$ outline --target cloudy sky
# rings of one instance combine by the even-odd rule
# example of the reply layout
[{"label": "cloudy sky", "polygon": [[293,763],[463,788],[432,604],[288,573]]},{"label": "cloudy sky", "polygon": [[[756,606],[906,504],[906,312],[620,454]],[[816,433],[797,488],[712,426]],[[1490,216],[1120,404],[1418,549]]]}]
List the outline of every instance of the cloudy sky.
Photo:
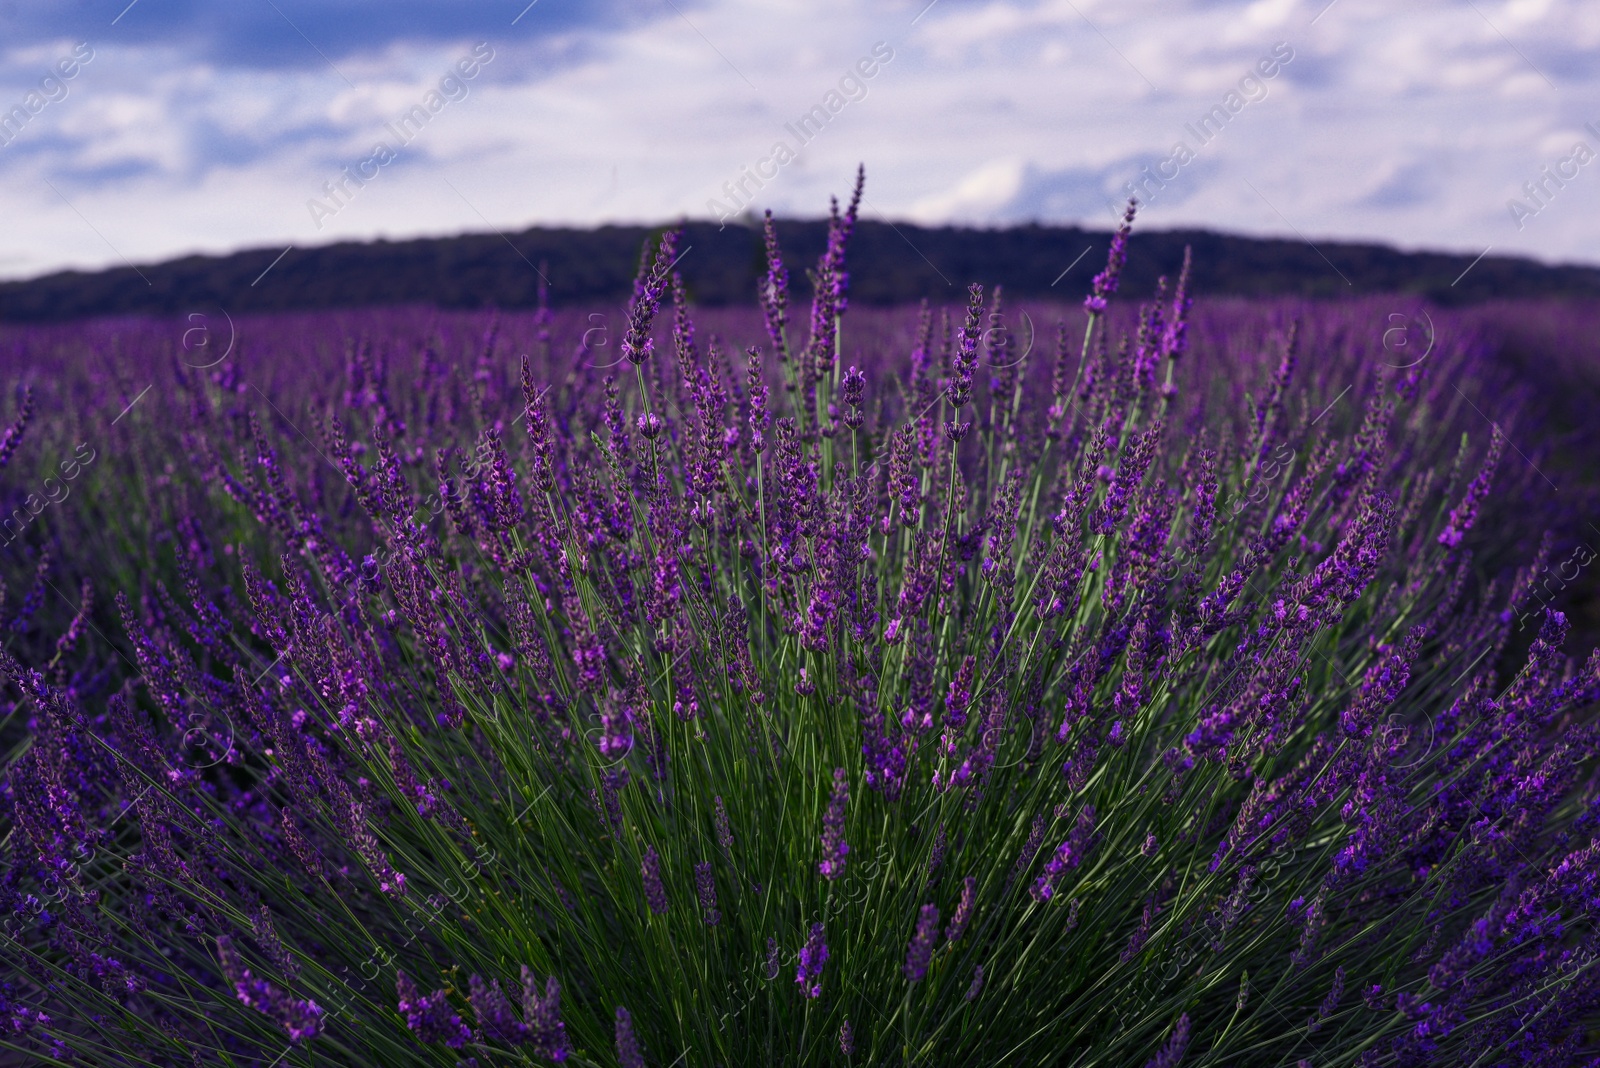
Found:
[{"label": "cloudy sky", "polygon": [[384,0],[0,0],[0,278],[161,259],[184,253],[521,228],[538,223],[658,222],[768,206],[780,214],[819,215],[865,162],[868,217],[998,225],[1032,220],[1107,224],[1129,181],[1144,181],[1146,226],[1198,225],[1255,234],[1387,241],[1408,248],[1528,254],[1550,262],[1600,262],[1600,3],[1588,0],[902,0]]}]

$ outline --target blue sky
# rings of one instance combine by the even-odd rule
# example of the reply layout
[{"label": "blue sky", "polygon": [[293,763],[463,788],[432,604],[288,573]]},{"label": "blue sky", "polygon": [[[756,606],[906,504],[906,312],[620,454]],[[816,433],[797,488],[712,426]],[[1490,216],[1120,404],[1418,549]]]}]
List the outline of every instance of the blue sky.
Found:
[{"label": "blue sky", "polygon": [[186,253],[518,228],[539,223],[655,222],[770,207],[780,214],[819,214],[865,162],[868,217],[993,225],[1037,220],[1107,225],[1130,180],[1143,182],[1148,227],[1191,225],[1299,238],[1380,240],[1404,247],[1528,254],[1550,262],[1600,262],[1600,4],[1578,0],[1160,0],[649,0],[423,3],[412,0],[187,0],[0,0],[0,278],[155,260]]}]

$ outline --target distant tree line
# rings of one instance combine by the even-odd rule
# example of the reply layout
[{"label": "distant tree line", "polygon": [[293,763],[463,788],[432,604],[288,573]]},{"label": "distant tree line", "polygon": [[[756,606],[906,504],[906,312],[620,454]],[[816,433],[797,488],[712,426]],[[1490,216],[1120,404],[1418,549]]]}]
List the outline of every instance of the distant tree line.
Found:
[{"label": "distant tree line", "polygon": [[[215,302],[233,313],[378,305],[427,304],[448,308],[535,307],[543,283],[556,306],[624,300],[629,295],[642,242],[661,228],[605,226],[592,229],[534,228],[514,234],[471,234],[447,238],[342,243],[292,250],[274,265],[281,249],[248,250],[222,256],[191,256],[147,266],[64,272],[0,284],[0,321],[55,321],[114,314],[178,314]],[[1136,297],[1153,292],[1159,275],[1176,275],[1186,243],[1194,248],[1196,294],[1245,296],[1287,294],[1321,297],[1375,293],[1415,294],[1446,305],[1509,297],[1600,297],[1600,268],[1547,265],[1525,259],[1401,251],[1381,245],[1252,238],[1201,230],[1135,231],[1123,279],[1124,291]],[[1077,299],[1103,263],[1109,233],[1070,226],[1027,225],[1001,229],[935,228],[862,219],[850,244],[850,298],[873,305],[917,300],[958,301],[967,283],[1000,284],[1014,297]],[[763,265],[760,227],[748,218],[737,224],[688,223],[679,247],[687,250],[678,265],[695,300],[703,305],[752,304]],[[805,271],[823,251],[827,223],[816,220],[781,220],[779,231],[794,288],[802,297],[810,293]]]}]

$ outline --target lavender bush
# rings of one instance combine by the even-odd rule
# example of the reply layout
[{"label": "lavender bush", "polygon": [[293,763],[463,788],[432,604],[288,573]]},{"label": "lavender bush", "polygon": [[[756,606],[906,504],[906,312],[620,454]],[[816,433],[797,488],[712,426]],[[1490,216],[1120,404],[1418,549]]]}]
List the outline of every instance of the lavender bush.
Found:
[{"label": "lavender bush", "polygon": [[862,314],[864,346],[842,333],[854,201],[835,218],[808,319],[789,307],[781,247],[769,221],[760,314],[690,318],[671,232],[646,250],[630,309],[616,328],[585,315],[445,316],[419,311],[247,320],[239,350],[207,367],[190,335],[135,321],[8,334],[8,367],[54,361],[0,435],[7,493],[27,517],[7,530],[5,843],[0,1044],[20,1065],[754,1065],[758,1064],[1367,1065],[1597,1064],[1600,816],[1594,764],[1600,657],[1569,659],[1565,618],[1535,596],[1560,547],[1548,538],[1517,567],[1549,502],[1468,392],[1515,428],[1528,401],[1488,366],[1472,331],[1443,331],[1426,359],[1404,368],[1363,325],[1372,309],[1190,308],[1188,270],[1142,309],[1115,306],[1121,239],[1084,308],[1064,311],[1054,340],[978,286],[955,308]]}]

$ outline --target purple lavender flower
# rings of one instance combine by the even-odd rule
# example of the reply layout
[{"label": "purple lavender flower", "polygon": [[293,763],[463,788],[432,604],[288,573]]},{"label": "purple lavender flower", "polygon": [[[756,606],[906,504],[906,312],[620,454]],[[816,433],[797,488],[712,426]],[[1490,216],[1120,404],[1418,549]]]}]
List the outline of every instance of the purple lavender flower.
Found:
[{"label": "purple lavender flower", "polygon": [[771,423],[771,415],[768,409],[768,389],[764,381],[760,348],[752,345],[747,351],[747,367],[746,376],[749,400],[749,414],[747,419],[749,432],[750,465],[754,467],[754,460],[765,448],[765,434]]},{"label": "purple lavender flower", "polygon": [[730,851],[734,843],[729,816],[722,797],[718,794],[714,799],[714,824],[716,836],[719,846],[725,851]]},{"label": "purple lavender flower", "polygon": [[564,1024],[560,1019],[560,987],[553,975],[546,980],[543,996],[539,994],[537,978],[525,964],[521,970],[523,993],[524,1016],[528,1029],[528,1040],[538,1055],[559,1063],[567,1058],[569,1050]]},{"label": "purple lavender flower", "polygon": [[[573,635],[572,646],[573,661],[578,670],[578,684],[580,689],[590,692],[598,692],[604,684],[606,661],[606,652],[603,640],[582,618],[581,613],[572,622]],[[631,738],[626,742],[620,742],[620,731],[613,734],[613,745],[622,744],[622,754],[631,746]]]},{"label": "purple lavender flower", "polygon": [[1014,875],[1021,875],[1034,863],[1046,832],[1047,820],[1044,812],[1039,812],[1033,819],[1028,837],[1025,841],[1016,863]]},{"label": "purple lavender flower", "polygon": [[479,1030],[486,1040],[518,1044],[527,1040],[530,1030],[527,1024],[516,1018],[509,1000],[502,990],[498,978],[486,984],[480,975],[474,974],[469,977],[469,1001],[477,1018]]},{"label": "purple lavender flower", "polygon": [[20,444],[30,422],[34,411],[34,396],[32,385],[23,386],[23,394],[18,419],[0,435],[0,469],[5,467]]},{"label": "purple lavender flower", "polygon": [[1426,630],[1420,626],[1413,629],[1401,649],[1396,650],[1386,645],[1378,646],[1377,651],[1381,656],[1368,671],[1352,706],[1341,713],[1341,727],[1348,738],[1369,738],[1381,715],[1406,687],[1410,679],[1412,664],[1418,655]]},{"label": "purple lavender flower", "polygon": [[[892,501],[900,504],[900,521],[902,526],[909,528],[918,525],[921,515],[921,499],[920,476],[916,469],[916,428],[908,424],[890,438],[889,487]],[[892,644],[897,640],[900,620],[897,616],[885,631],[885,641]]]},{"label": "purple lavender flower", "polygon": [[939,923],[939,909],[930,902],[921,908],[915,931],[908,948],[906,961],[903,967],[903,973],[910,982],[920,982],[925,976],[932,956]]},{"label": "purple lavender flower", "polygon": [[45,1012],[16,1003],[7,996],[11,991],[10,984],[0,984],[0,1034],[13,1038],[30,1034],[36,1028],[48,1027],[52,1021],[51,1017]]},{"label": "purple lavender flower", "polygon": [[788,273],[783,264],[773,219],[770,210],[765,213],[764,238],[768,269],[759,291],[759,297],[767,329],[775,351],[781,354],[785,351],[784,330],[787,320]]},{"label": "purple lavender flower", "polygon": [[[635,284],[635,298],[628,312],[629,323],[621,345],[622,354],[635,365],[642,364],[653,351],[654,345],[649,333],[662,296],[669,282],[668,273],[673,262],[678,232],[670,231],[663,235],[657,248],[653,267],[646,271],[645,258],[641,258],[639,277]],[[648,254],[648,244],[644,252]]]},{"label": "purple lavender flower", "polygon": [[1303,967],[1315,959],[1318,954],[1317,941],[1327,920],[1324,898],[1325,894],[1319,891],[1305,910],[1298,946],[1290,958],[1291,967]]},{"label": "purple lavender flower", "polygon": [[598,745],[602,757],[608,760],[617,760],[627,755],[634,747],[634,712],[626,698],[614,693],[601,707],[601,738]]},{"label": "purple lavender flower", "polygon": [[981,992],[984,984],[984,969],[981,964],[975,966],[973,978],[964,996],[964,1000],[968,1002],[975,1001]]},{"label": "purple lavender flower", "polygon": [[1075,868],[1082,862],[1093,830],[1095,815],[1093,806],[1085,806],[1071,835],[1059,845],[1054,856],[1047,864],[1044,872],[1035,882],[1030,891],[1033,898],[1040,903],[1048,902],[1054,895],[1061,876],[1066,872]]},{"label": "purple lavender flower", "polygon": [[482,481],[482,497],[483,519],[488,530],[508,531],[517,526],[524,514],[520,496],[515,486],[517,476],[495,429],[490,427],[484,432],[483,442],[490,463]]},{"label": "purple lavender flower", "polygon": [[953,361],[953,379],[949,392],[949,400],[952,407],[958,410],[970,401],[974,375],[977,365],[976,349],[983,308],[983,291],[981,286],[974,284],[969,287],[969,303],[966,320],[961,332],[959,345]]},{"label": "purple lavender flower", "polygon": [[638,1039],[635,1032],[631,1016],[627,1009],[619,1006],[616,1011],[615,1040],[618,1059],[622,1068],[644,1068],[645,1063]]},{"label": "purple lavender flower", "polygon": [[1101,534],[1112,534],[1126,514],[1132,495],[1144,478],[1156,456],[1162,429],[1161,420],[1155,420],[1131,445],[1127,456],[1116,470],[1109,489],[1094,522],[1094,529]]},{"label": "purple lavender flower", "polygon": [[861,411],[864,400],[866,380],[862,372],[853,365],[847,371],[841,381],[841,397],[848,409],[843,417],[845,424],[853,429],[859,429],[865,419]]},{"label": "purple lavender flower", "polygon": [[833,775],[834,784],[831,798],[824,817],[824,827],[821,839],[823,858],[818,867],[819,873],[830,881],[839,877],[843,872],[850,848],[844,837],[845,829],[846,806],[849,798],[847,774],[844,768],[836,768]]},{"label": "purple lavender flower", "polygon": [[404,971],[396,971],[398,1010],[406,1019],[408,1027],[422,1043],[442,1042],[450,1048],[460,1048],[472,1039],[471,1032],[458,1015],[451,1011],[445,991],[441,989],[424,997]]},{"label": "purple lavender flower", "polygon": [[1331,1016],[1336,1009],[1343,993],[1345,980],[1345,969],[1341,966],[1336,969],[1333,984],[1328,995],[1320,1005],[1317,1014],[1308,1021],[1307,1028],[1308,1032],[1314,1033],[1320,1029],[1325,1021]]},{"label": "purple lavender flower", "polygon": [[819,997],[822,991],[820,977],[824,966],[829,957],[829,950],[824,941],[824,925],[819,922],[812,925],[808,939],[800,952],[796,978],[796,982],[800,987],[803,995],[809,998]]},{"label": "purple lavender flower", "polygon": [[417,813],[426,816],[437,802],[437,798],[424,786],[418,782],[401,745],[395,736],[391,735],[386,738],[391,769],[398,790],[404,795],[414,800]]},{"label": "purple lavender flower", "polygon": [[1186,244],[1183,261],[1170,310],[1161,340],[1160,351],[1162,357],[1175,360],[1187,350],[1187,314],[1192,304],[1189,289],[1192,261],[1192,249]]},{"label": "purple lavender flower", "polygon": [[977,880],[975,876],[968,876],[964,879],[961,895],[955,912],[946,930],[946,941],[952,944],[960,940],[970,920],[975,904]]},{"label": "purple lavender flower", "polygon": [[1190,1024],[1188,1014],[1183,1014],[1175,1025],[1165,1046],[1156,1057],[1147,1062],[1146,1068],[1175,1068],[1181,1061],[1185,1052],[1189,1036]]},{"label": "purple lavender flower", "polygon": [[836,199],[831,207],[827,246],[818,264],[812,305],[811,332],[802,373],[807,384],[807,401],[811,399],[816,381],[832,371],[838,320],[848,306],[845,295],[848,284],[848,274],[845,270],[845,247],[856,220],[864,182],[864,168],[859,168],[852,198],[844,215],[840,216]]},{"label": "purple lavender flower", "polygon": [[657,915],[665,914],[668,909],[668,901],[660,870],[660,857],[654,846],[647,844],[641,865],[641,871],[645,894],[650,911]]},{"label": "purple lavender flower", "polygon": [[855,1047],[855,1040],[851,1022],[847,1018],[841,1025],[839,1036],[839,1042],[841,1051],[847,1058],[853,1055]]},{"label": "purple lavender flower", "polygon": [[598,795],[591,789],[588,793],[602,821],[609,829],[616,840],[621,840],[623,825],[620,801],[620,791],[630,780],[630,774],[626,766],[605,771],[601,779],[601,790]]},{"label": "purple lavender flower", "polygon": [[1136,959],[1143,949],[1148,938],[1153,919],[1159,908],[1152,899],[1147,899],[1143,907],[1140,924],[1130,936],[1119,957],[1120,963],[1126,964]]},{"label": "purple lavender flower", "polygon": [[926,868],[928,878],[930,882],[943,864],[948,844],[946,826],[941,822],[936,831]]},{"label": "purple lavender flower", "polygon": [[296,1044],[317,1036],[321,1030],[324,1010],[310,999],[296,999],[269,982],[256,978],[249,969],[241,966],[228,936],[218,936],[217,943],[221,966],[224,974],[234,989],[236,998],[245,1005],[273,1018],[285,1029],[291,1042]]},{"label": "purple lavender flower", "polygon": [[1107,305],[1107,298],[1116,292],[1120,274],[1126,258],[1126,244],[1137,209],[1137,199],[1130,199],[1118,229],[1113,235],[1109,249],[1107,265],[1093,280],[1091,294],[1085,299],[1084,308],[1094,316],[1105,311]]},{"label": "purple lavender flower", "polygon": [[973,678],[975,667],[975,656],[965,657],[950,684],[946,700],[946,713],[945,720],[947,725],[958,730],[965,726],[972,697]]},{"label": "purple lavender flower", "polygon": [[1482,468],[1469,486],[1465,495],[1450,514],[1445,528],[1438,536],[1438,543],[1452,549],[1457,548],[1476,520],[1479,504],[1488,491],[1505,444],[1505,438],[1497,425],[1492,436],[1489,451]]},{"label": "purple lavender flower", "polygon": [[323,873],[323,864],[321,854],[306,840],[297,823],[290,808],[286,806],[280,811],[280,829],[285,843],[306,871],[314,878],[321,878]]},{"label": "purple lavender flower", "polygon": [[555,490],[554,472],[556,440],[544,392],[537,389],[528,357],[523,356],[521,381],[527,430],[532,448],[532,471],[534,488],[544,494]]},{"label": "purple lavender flower", "polygon": [[708,926],[716,926],[720,921],[720,913],[717,908],[717,896],[711,861],[696,863],[695,874],[697,893],[704,920]]}]

